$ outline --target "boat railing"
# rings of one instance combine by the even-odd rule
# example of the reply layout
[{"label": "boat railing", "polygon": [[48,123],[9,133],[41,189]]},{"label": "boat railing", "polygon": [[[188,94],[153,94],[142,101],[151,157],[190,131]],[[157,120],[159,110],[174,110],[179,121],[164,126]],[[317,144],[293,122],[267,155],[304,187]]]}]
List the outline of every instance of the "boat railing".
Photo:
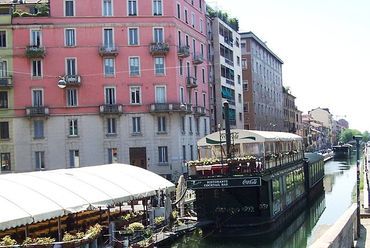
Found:
[{"label": "boat railing", "polygon": [[189,174],[192,178],[200,177],[198,178],[220,177],[224,176],[245,175],[253,175],[262,173],[267,171],[273,169],[290,164],[299,162],[303,160],[303,153],[299,152],[287,152],[277,156],[267,156],[264,158],[257,158],[253,157],[243,158],[237,158],[229,159],[222,161],[216,159],[212,160],[190,161],[188,164]]}]

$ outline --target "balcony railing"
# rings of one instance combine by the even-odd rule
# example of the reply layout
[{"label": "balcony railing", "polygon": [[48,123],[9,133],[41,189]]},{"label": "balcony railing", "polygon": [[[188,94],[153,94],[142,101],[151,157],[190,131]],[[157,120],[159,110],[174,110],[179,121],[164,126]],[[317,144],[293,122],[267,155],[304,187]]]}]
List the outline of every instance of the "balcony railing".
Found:
[{"label": "balcony railing", "polygon": [[65,74],[64,79],[66,83],[66,86],[71,87],[77,87],[81,85],[81,82],[82,80],[80,75],[66,75]]},{"label": "balcony railing", "polygon": [[188,76],[187,79],[187,88],[196,88],[198,86],[197,82],[197,78],[190,76]]},{"label": "balcony railing", "polygon": [[194,106],[193,109],[194,115],[200,116],[204,116],[206,115],[206,111],[205,107],[201,106]]},{"label": "balcony railing", "polygon": [[157,42],[155,43],[151,43],[150,46],[150,53],[152,56],[165,55],[169,52],[169,44],[164,42]]},{"label": "balcony railing", "polygon": [[192,113],[192,106],[191,104],[173,103],[155,103],[150,105],[150,112],[153,113],[163,113],[176,112],[185,113],[189,114]]},{"label": "balcony railing", "polygon": [[188,46],[180,46],[178,49],[178,57],[183,58],[189,57],[190,55],[190,47]]},{"label": "balcony railing", "polygon": [[202,55],[200,54],[194,54],[193,59],[193,64],[198,65],[198,64],[202,64],[204,61],[204,59]]},{"label": "balcony railing", "polygon": [[33,45],[31,45],[26,47],[26,53],[25,53],[28,58],[42,58],[46,55],[46,51],[44,47]]},{"label": "balcony railing", "polygon": [[0,76],[0,88],[9,88],[13,87],[13,83],[12,76],[10,75],[8,76]]},{"label": "balcony railing", "polygon": [[99,52],[100,56],[117,56],[119,52],[118,46],[117,48],[115,45],[101,45],[103,46],[99,47]]},{"label": "balcony railing", "polygon": [[122,114],[123,112],[123,106],[120,104],[103,104],[105,105],[100,105],[99,110],[101,115],[102,114]]},{"label": "balcony railing", "polygon": [[31,117],[44,117],[49,115],[49,108],[44,106],[34,106],[30,107],[26,107],[26,116]]}]

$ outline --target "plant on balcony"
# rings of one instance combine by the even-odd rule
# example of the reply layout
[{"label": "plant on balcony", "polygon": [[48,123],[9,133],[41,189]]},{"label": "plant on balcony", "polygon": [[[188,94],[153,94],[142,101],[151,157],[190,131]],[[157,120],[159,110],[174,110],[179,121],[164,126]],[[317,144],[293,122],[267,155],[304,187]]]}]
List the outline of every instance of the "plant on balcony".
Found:
[{"label": "plant on balcony", "polygon": [[89,227],[90,228],[86,231],[85,236],[87,238],[94,239],[99,236],[102,230],[102,226],[98,223],[93,226]]},{"label": "plant on balcony", "polygon": [[22,245],[26,247],[29,246],[33,246],[47,247],[51,247],[52,243],[56,242],[55,241],[55,239],[50,237],[43,237],[33,238],[27,237],[22,244]]},{"label": "plant on balcony", "polygon": [[0,246],[12,246],[17,245],[17,241],[14,239],[13,239],[8,235],[5,236],[5,238],[4,236],[0,242]]},{"label": "plant on balcony", "polygon": [[128,227],[128,229],[132,230],[133,232],[138,231],[142,231],[144,230],[144,226],[143,224],[138,222],[133,222],[135,223],[131,223]]},{"label": "plant on balcony", "polygon": [[157,225],[158,226],[163,224],[165,220],[166,219],[162,216],[159,216],[155,218],[154,221],[155,225]]},{"label": "plant on balcony", "polygon": [[26,56],[32,58],[39,57],[43,57],[45,53],[44,49],[42,47],[34,46],[28,46],[26,50]]},{"label": "plant on balcony", "polygon": [[70,233],[66,232],[65,231],[62,241],[65,242],[69,242],[71,241],[83,239],[85,237],[85,233],[83,232],[78,232],[74,235]]}]

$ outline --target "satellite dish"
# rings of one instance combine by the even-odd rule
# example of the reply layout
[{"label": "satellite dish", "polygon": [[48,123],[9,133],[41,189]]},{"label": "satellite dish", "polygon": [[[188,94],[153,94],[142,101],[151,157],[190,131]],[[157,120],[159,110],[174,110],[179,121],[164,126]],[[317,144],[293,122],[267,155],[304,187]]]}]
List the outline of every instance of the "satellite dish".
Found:
[{"label": "satellite dish", "polygon": [[59,88],[64,89],[66,86],[66,82],[64,78],[65,77],[60,77],[60,79],[58,81],[58,86]]}]

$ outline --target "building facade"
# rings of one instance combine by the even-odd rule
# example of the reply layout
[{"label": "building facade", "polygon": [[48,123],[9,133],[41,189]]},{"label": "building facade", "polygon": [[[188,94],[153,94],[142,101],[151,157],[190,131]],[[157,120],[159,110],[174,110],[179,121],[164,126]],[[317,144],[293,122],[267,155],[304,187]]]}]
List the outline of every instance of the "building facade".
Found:
[{"label": "building facade", "polygon": [[208,98],[209,100],[206,53],[207,46],[205,1],[185,1],[153,0],[145,2],[136,0],[119,1],[105,0],[66,0],[62,1],[50,1],[50,13],[46,16],[12,17],[14,55],[13,64],[16,72],[13,77],[14,83],[14,106],[16,117],[13,121],[15,149],[15,164],[12,171],[25,171],[74,167],[117,162],[128,163],[145,168],[171,179],[175,179],[185,171],[184,161],[196,158],[196,141],[210,131]]},{"label": "building facade", "polygon": [[308,113],[312,118],[312,119],[322,123],[324,135],[323,147],[321,148],[330,148],[333,144],[333,116],[330,112],[328,108],[319,108],[321,107],[310,110]]},{"label": "building facade", "polygon": [[210,105],[211,107],[211,127],[213,131],[217,130],[219,124],[224,128],[223,102],[228,100],[229,106],[230,128],[244,128],[243,98],[242,77],[241,55],[240,40],[240,36],[236,30],[226,21],[221,20],[218,16],[208,16],[207,21],[207,27],[209,39],[209,46],[210,76],[212,84],[210,85],[211,97]]},{"label": "building facade", "polygon": [[284,126],[283,103],[282,80],[282,67],[283,61],[268,48],[265,43],[260,40],[256,35],[250,32],[240,33],[241,39],[242,61],[241,61],[243,73],[244,111],[244,125],[245,129],[267,130],[284,131]]},{"label": "building facade", "polygon": [[12,75],[13,75],[13,34],[11,24],[11,14],[12,6],[9,4],[0,5],[0,173],[11,171],[15,162],[14,157],[14,134],[13,136],[14,124],[13,120],[14,114],[14,87]]}]

